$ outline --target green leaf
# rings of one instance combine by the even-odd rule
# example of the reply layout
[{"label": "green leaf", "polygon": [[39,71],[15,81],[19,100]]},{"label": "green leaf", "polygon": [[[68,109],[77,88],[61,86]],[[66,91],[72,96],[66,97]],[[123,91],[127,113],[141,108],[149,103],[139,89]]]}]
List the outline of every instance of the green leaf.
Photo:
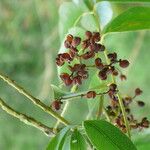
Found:
[{"label": "green leaf", "polygon": [[86,147],[86,143],[84,138],[78,130],[77,129],[75,130],[74,131],[71,137],[71,139],[70,146],[71,144],[70,148],[71,146],[71,150],[86,150],[87,148]]},{"label": "green leaf", "polygon": [[59,145],[64,143],[60,142],[62,141],[64,136],[68,133],[70,127],[66,127],[60,131],[56,136],[51,139],[46,150],[60,150],[57,148],[61,146]]},{"label": "green leaf", "polygon": [[129,2],[150,2],[150,0],[96,0],[96,2],[106,1],[113,2],[122,2],[120,3]]},{"label": "green leaf", "polygon": [[76,20],[83,12],[84,11],[72,2],[66,2],[64,3],[60,6],[59,13],[60,18],[59,23],[59,30],[61,41],[62,41],[66,33],[68,32],[69,28],[71,28]]},{"label": "green leaf", "polygon": [[58,149],[61,150],[70,150],[70,147],[71,135],[70,135],[66,137],[63,145],[62,149]]},{"label": "green leaf", "polygon": [[63,90],[57,86],[52,84],[51,85],[53,91],[53,95],[54,99],[58,99],[63,96],[67,95],[68,93]]},{"label": "green leaf", "polygon": [[93,144],[97,149],[98,150],[136,150],[136,148],[129,138],[124,134],[116,127],[109,123],[103,120],[93,120],[91,121],[85,121],[84,124],[83,123],[87,135]]},{"label": "green leaf", "polygon": [[102,32],[105,34],[106,33],[113,32],[117,32],[132,31],[137,30],[150,29],[150,16],[149,18],[150,11],[150,7],[135,7],[131,8],[121,14],[115,18],[107,25],[106,26]]}]

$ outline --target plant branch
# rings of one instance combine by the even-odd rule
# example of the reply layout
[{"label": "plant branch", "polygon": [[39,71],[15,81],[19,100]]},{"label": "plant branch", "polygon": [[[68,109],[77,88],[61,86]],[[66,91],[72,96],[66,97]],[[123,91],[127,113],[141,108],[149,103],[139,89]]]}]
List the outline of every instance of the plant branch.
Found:
[{"label": "plant branch", "polygon": [[[65,104],[65,105],[61,113],[61,116],[64,116],[70,104],[70,102],[68,100]],[[77,89],[77,85],[74,85],[71,89],[71,91],[72,93],[76,91]],[[57,129],[60,123],[60,121],[58,120],[55,125],[54,128],[54,130],[58,130]]]},{"label": "plant branch", "polygon": [[[128,136],[131,137],[130,133],[130,129],[126,114],[122,99],[119,93],[119,91],[116,95],[118,98],[119,103],[122,113],[124,121],[127,131]],[[95,16],[97,19],[99,29],[98,32],[100,33],[101,32],[100,27],[100,23],[96,10],[95,6],[96,7],[95,5],[93,11]],[[105,50],[104,53],[105,58],[108,65],[110,64],[110,62],[107,55],[107,50]],[[116,81],[113,75],[111,75],[112,79],[112,83],[116,84]],[[104,37],[102,37],[101,43],[103,43],[103,41]]]},{"label": "plant branch", "polygon": [[[118,99],[120,107],[123,117],[125,125],[127,130],[127,133],[130,139],[131,136],[130,133],[130,129],[129,124],[127,118],[127,117],[123,103],[122,99],[119,92],[115,95],[119,98]],[[107,50],[104,51],[105,58],[107,63],[109,64],[109,60],[107,56]],[[116,84],[116,81],[113,75],[111,75],[112,79],[112,83]]]},{"label": "plant branch", "polygon": [[96,117],[98,120],[101,116],[103,111],[104,97],[105,96],[101,95],[99,101],[99,106],[98,111]]},{"label": "plant branch", "polygon": [[103,113],[104,113],[106,118],[108,122],[111,122],[111,120],[105,108],[103,106]]},{"label": "plant branch", "polygon": [[52,110],[52,109],[43,103],[38,99],[34,97],[22,87],[18,85],[15,81],[10,79],[9,77],[4,75],[1,73],[0,74],[0,78],[3,80],[15,89],[20,93],[22,94],[30,100],[37,106],[52,116],[58,120],[65,125],[69,125],[69,122],[62,117],[58,114]]},{"label": "plant branch", "polygon": [[38,121],[33,118],[19,112],[18,112],[9,106],[0,98],[0,107],[9,114],[17,118],[21,121],[28,125],[32,126],[40,130],[46,134],[48,136],[53,136],[55,134],[52,128],[50,128]]}]

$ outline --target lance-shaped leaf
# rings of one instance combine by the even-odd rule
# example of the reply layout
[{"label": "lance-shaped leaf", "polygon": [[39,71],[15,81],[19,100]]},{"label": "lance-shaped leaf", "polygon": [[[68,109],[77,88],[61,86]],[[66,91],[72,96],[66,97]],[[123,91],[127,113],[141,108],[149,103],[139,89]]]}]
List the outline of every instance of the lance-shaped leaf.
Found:
[{"label": "lance-shaped leaf", "polygon": [[46,150],[58,150],[59,146],[60,148],[62,144],[63,145],[62,139],[63,141],[64,139],[63,138],[65,137],[69,130],[69,127],[66,127],[60,131],[56,136],[51,139]]},{"label": "lance-shaped leaf", "polygon": [[89,121],[85,121],[84,124],[83,123],[87,135],[93,144],[96,148],[98,150],[136,150],[136,148],[129,138],[116,127],[109,123],[103,120],[93,120]]},{"label": "lance-shaped leaf", "polygon": [[74,130],[73,135],[72,133],[70,144],[71,150],[86,150],[87,148],[86,147],[86,143],[84,138],[78,130],[76,130],[78,129]]},{"label": "lance-shaped leaf", "polygon": [[149,18],[150,11],[150,7],[135,7],[131,8],[121,14],[115,18],[107,25],[106,26],[102,32],[105,34],[105,33],[114,32],[119,32],[132,31],[137,30],[150,29],[150,16]]}]

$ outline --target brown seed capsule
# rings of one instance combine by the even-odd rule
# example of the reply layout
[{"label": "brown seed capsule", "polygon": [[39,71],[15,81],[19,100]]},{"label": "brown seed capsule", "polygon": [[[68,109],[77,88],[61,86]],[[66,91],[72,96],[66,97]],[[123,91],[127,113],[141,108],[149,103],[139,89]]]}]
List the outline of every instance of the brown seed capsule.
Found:
[{"label": "brown seed capsule", "polygon": [[69,74],[65,73],[62,73],[60,76],[60,77],[67,87],[68,86],[72,84],[72,81]]},{"label": "brown seed capsule", "polygon": [[60,66],[64,65],[65,62],[58,57],[56,59],[56,63],[59,67]]},{"label": "brown seed capsule", "polygon": [[102,62],[101,58],[96,58],[95,60],[95,64],[98,69],[102,69],[104,66],[102,63]]},{"label": "brown seed capsule", "polygon": [[118,72],[119,71],[115,70],[111,73],[115,76],[118,76]]},{"label": "brown seed capsule", "polygon": [[97,53],[100,51],[104,51],[104,49],[103,45],[95,43],[95,50],[93,50]]},{"label": "brown seed capsule", "polygon": [[83,59],[87,59],[92,58],[95,56],[95,53],[91,51],[89,52],[87,52],[81,56]]},{"label": "brown seed capsule", "polygon": [[81,45],[83,50],[86,50],[84,49],[88,48],[89,44],[87,40],[82,41],[82,44]]},{"label": "brown seed capsule", "polygon": [[70,42],[66,41],[64,43],[65,48],[70,48],[71,46]]},{"label": "brown seed capsule", "polygon": [[127,79],[128,78],[124,75],[122,74],[121,73],[120,78],[122,81]]},{"label": "brown seed capsule", "polygon": [[86,31],[85,34],[87,39],[90,39],[92,37],[92,33],[90,31]]},{"label": "brown seed capsule", "polygon": [[141,95],[143,91],[139,88],[136,88],[135,90],[135,94],[136,96]]},{"label": "brown seed capsule", "polygon": [[113,83],[109,85],[109,89],[112,91],[116,91],[117,87],[117,85]]},{"label": "brown seed capsule", "polygon": [[103,45],[101,45],[100,51],[104,51],[105,50],[105,46]]},{"label": "brown seed capsule", "polygon": [[71,44],[73,47],[77,47],[81,42],[81,38],[79,37],[74,37]]},{"label": "brown seed capsule", "polygon": [[76,84],[81,85],[82,83],[81,77],[79,76],[77,76],[73,78],[73,83]]},{"label": "brown seed capsule", "polygon": [[94,91],[89,91],[88,93],[87,91],[86,97],[89,98],[95,98],[96,96],[96,92]]},{"label": "brown seed capsule", "polygon": [[73,35],[69,34],[68,36],[67,34],[66,42],[67,40],[70,44],[71,43],[73,39]]},{"label": "brown seed capsule", "polygon": [[100,36],[99,32],[93,32],[93,38],[94,42],[99,42],[100,40]]},{"label": "brown seed capsule", "polygon": [[98,75],[101,80],[106,80],[107,78],[106,72],[102,71],[100,71]]},{"label": "brown seed capsule", "polygon": [[114,51],[114,53],[110,53],[107,55],[108,57],[111,61],[115,61],[117,59],[117,55]]},{"label": "brown seed capsule", "polygon": [[147,119],[148,118],[144,117],[141,122],[141,126],[145,128],[148,128],[150,123]]},{"label": "brown seed capsule", "polygon": [[137,101],[137,104],[141,107],[142,107],[146,104],[142,101]]},{"label": "brown seed capsule", "polygon": [[71,61],[72,60],[69,54],[68,53],[64,53],[61,55],[61,59],[68,60],[66,61]]},{"label": "brown seed capsule", "polygon": [[129,66],[129,64],[128,60],[119,60],[119,63],[120,67],[125,68]]},{"label": "brown seed capsule", "polygon": [[60,110],[62,102],[58,100],[54,100],[56,101],[53,101],[51,105],[52,109],[56,110]]}]

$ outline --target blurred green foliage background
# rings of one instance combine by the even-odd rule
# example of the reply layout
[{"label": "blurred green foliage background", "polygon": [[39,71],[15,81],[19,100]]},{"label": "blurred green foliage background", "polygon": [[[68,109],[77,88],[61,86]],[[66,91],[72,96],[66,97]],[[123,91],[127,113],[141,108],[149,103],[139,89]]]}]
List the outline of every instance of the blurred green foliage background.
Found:
[{"label": "blurred green foliage background", "polygon": [[[62,2],[59,0],[9,0],[0,0],[0,71],[6,74],[16,81],[35,96],[43,100],[43,102],[49,105],[52,97],[52,90],[50,86],[51,83],[58,84],[57,71],[55,64],[55,58],[58,52],[60,45],[60,38],[63,39],[63,34],[66,34],[70,25],[82,11],[86,10],[88,8],[80,9],[81,6],[75,7],[70,14],[70,18],[66,18],[67,12],[64,11],[65,7],[61,7],[62,14],[60,16],[60,23],[59,18],[58,9]],[[137,109],[136,104],[133,104],[133,111],[139,120],[143,116],[148,116],[150,113],[149,109],[150,107],[150,96],[149,92],[150,86],[150,61],[149,59],[150,53],[149,49],[150,45],[150,31],[139,31],[137,32],[132,32],[113,34],[106,36],[105,44],[109,50],[118,52],[121,58],[129,58],[131,65],[128,70],[123,72],[129,75],[129,76],[127,81],[123,82],[120,86],[122,90],[131,94],[133,93],[136,87],[140,87],[144,92],[140,98],[147,103],[144,109],[139,108]],[[45,148],[49,140],[43,133],[32,127],[26,125],[10,116],[0,109],[0,150],[41,150]],[[35,106],[31,104],[32,103],[19,94],[0,79],[0,96],[10,105],[15,109],[34,117],[39,120],[50,126],[54,125],[54,119]],[[150,148],[149,140],[150,128],[141,133],[135,132],[133,138],[139,150],[146,150]],[[114,11],[114,16],[130,6],[129,5],[113,4],[112,7]],[[75,122],[76,122],[80,113],[79,110],[72,111],[72,115],[76,114],[73,118],[70,114],[70,119]],[[86,18],[82,21],[82,25],[87,24],[87,29],[90,29],[91,25],[86,21],[92,18]],[[85,104],[81,111],[83,115],[80,119],[82,120],[83,116],[88,112]],[[65,18],[68,22],[64,25]],[[67,8],[71,8],[70,3]],[[77,13],[73,14],[76,10],[78,9]],[[61,36],[59,36],[59,30]],[[59,23],[59,29],[58,26],[58,21]]]}]

